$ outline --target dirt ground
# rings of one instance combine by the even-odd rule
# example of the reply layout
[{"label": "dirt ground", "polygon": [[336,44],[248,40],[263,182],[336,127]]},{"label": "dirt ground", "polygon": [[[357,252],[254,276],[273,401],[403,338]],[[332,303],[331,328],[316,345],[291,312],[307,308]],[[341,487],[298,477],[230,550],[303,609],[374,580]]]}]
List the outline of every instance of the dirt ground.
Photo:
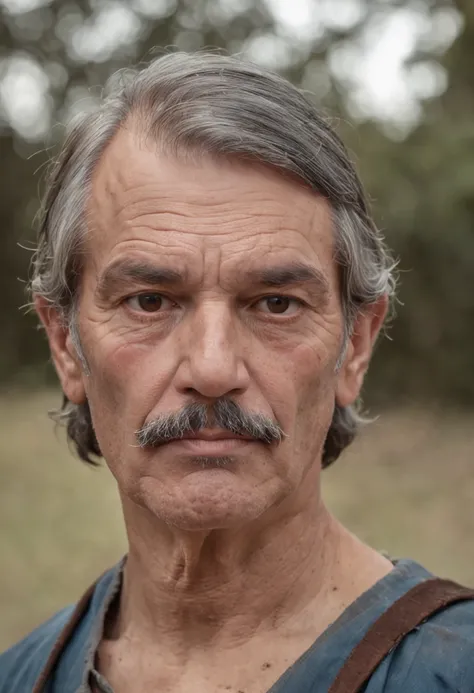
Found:
[{"label": "dirt ground", "polygon": [[[95,577],[119,558],[125,550],[125,540],[115,485],[106,468],[90,469],[69,454],[63,432],[56,432],[45,412],[59,402],[58,392],[31,395],[5,394],[0,399],[0,552],[2,569],[0,573],[0,652],[62,606],[76,599]],[[354,532],[377,549],[388,551],[394,557],[412,557],[437,573],[474,585],[474,416],[411,409],[383,414],[333,467],[324,473],[324,495],[333,512]]]}]

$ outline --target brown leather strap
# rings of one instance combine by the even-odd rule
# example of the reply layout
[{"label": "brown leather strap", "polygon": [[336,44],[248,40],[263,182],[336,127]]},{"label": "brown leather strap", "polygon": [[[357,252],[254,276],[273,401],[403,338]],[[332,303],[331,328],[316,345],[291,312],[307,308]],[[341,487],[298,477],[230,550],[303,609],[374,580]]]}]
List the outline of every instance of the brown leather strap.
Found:
[{"label": "brown leather strap", "polygon": [[57,663],[64,649],[72,636],[75,629],[88,607],[97,583],[101,577],[88,588],[79,601],[66,624],[61,632],[52,649],[44,667],[35,683],[32,693],[43,693],[45,686]]},{"label": "brown leather strap", "polygon": [[390,606],[371,627],[363,638],[354,648],[327,693],[358,693],[387,654],[411,631],[431,616],[450,605],[463,600],[474,600],[474,590],[462,586],[454,582],[433,577],[417,585]]}]

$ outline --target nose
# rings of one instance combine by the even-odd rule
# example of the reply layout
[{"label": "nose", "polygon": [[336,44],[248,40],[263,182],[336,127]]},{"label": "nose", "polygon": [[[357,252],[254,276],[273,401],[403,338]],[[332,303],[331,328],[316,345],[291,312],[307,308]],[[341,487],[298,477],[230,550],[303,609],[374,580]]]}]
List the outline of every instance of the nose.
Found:
[{"label": "nose", "polygon": [[177,387],[181,392],[198,394],[203,397],[214,399],[225,396],[240,394],[246,390],[249,384],[249,374],[241,354],[241,339],[237,325],[229,307],[215,303],[201,307],[187,327],[188,333],[184,340],[186,346],[177,376]]}]

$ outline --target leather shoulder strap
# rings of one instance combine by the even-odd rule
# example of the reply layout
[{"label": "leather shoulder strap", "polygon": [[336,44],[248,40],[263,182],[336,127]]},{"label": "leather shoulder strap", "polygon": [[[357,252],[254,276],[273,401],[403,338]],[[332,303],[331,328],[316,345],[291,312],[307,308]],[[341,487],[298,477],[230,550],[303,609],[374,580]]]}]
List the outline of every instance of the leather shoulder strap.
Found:
[{"label": "leather shoulder strap", "polygon": [[357,693],[368,680],[377,667],[385,657],[407,634],[431,616],[454,603],[466,600],[474,600],[474,590],[460,585],[452,581],[438,578],[431,578],[415,586],[390,606],[370,628],[363,639],[355,646],[327,693]]},{"label": "leather shoulder strap", "polygon": [[77,603],[69,619],[61,631],[40,674],[35,683],[32,693],[44,693],[46,685],[63,651],[73,634],[76,627],[87,610],[96,586],[100,579],[99,577],[86,591]]}]

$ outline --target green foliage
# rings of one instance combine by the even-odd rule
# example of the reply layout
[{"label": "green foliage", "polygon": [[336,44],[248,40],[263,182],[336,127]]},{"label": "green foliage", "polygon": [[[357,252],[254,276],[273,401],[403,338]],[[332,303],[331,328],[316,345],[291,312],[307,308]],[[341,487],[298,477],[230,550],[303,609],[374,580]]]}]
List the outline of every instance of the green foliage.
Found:
[{"label": "green foliage", "polygon": [[[29,2],[30,11],[12,13],[16,3],[4,0],[0,16],[0,83],[21,59],[44,75],[47,86],[43,112],[26,128],[0,102],[0,158],[2,162],[0,210],[0,286],[2,290],[0,383],[13,378],[43,380],[49,376],[46,345],[32,315],[25,316],[19,308],[28,300],[25,289],[31,252],[20,246],[33,247],[33,224],[44,165],[61,138],[62,124],[76,109],[87,107],[111,73],[122,66],[136,64],[165,47],[193,50],[206,46],[254,54],[258,47],[264,61],[274,52],[274,65],[294,82],[314,92],[319,103],[339,117],[339,131],[353,153],[373,200],[375,216],[400,261],[401,283],[397,317],[377,351],[368,385],[369,393],[382,399],[431,397],[459,403],[471,402],[474,394],[472,346],[474,339],[474,87],[474,9],[469,0],[458,0],[457,8],[465,20],[462,31],[446,53],[436,42],[423,41],[411,60],[435,60],[447,69],[448,89],[440,96],[424,103],[421,121],[406,137],[391,138],[384,127],[372,120],[356,121],[348,114],[351,107],[351,83],[329,69],[337,48],[360,45],[369,24],[401,9],[421,12],[429,20],[454,7],[448,0],[360,0],[357,15],[349,22],[326,21],[300,37],[284,29],[264,0],[138,0],[126,4],[102,0],[61,0]],[[315,19],[326,16],[333,4],[315,0]],[[105,11],[115,12],[114,21],[104,25]],[[112,39],[116,27],[122,28]]]}]

